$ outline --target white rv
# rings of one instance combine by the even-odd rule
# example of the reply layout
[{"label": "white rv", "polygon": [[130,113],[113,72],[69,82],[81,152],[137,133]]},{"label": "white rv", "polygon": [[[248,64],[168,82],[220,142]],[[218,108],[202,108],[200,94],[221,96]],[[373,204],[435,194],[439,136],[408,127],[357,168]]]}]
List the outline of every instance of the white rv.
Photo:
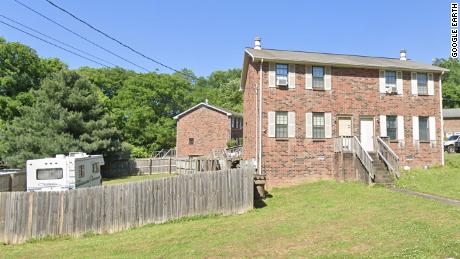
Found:
[{"label": "white rv", "polygon": [[104,165],[104,160],[102,155],[87,155],[86,153],[78,152],[71,152],[68,156],[62,155],[58,155],[54,158],[47,158],[31,160],[27,160],[27,191],[56,191],[73,189],[87,187],[97,186],[101,185],[102,180],[99,166]]}]

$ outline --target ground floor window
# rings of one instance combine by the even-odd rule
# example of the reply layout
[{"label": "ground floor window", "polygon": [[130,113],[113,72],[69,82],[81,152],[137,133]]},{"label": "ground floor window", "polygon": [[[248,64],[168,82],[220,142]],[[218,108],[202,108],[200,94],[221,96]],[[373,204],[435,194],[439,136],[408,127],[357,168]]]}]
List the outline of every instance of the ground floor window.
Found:
[{"label": "ground floor window", "polygon": [[396,140],[397,138],[397,116],[388,116],[386,117],[387,131],[387,135],[390,140]]},{"label": "ground floor window", "polygon": [[276,112],[275,117],[275,137],[278,138],[287,138],[288,136],[288,113],[286,112]]},{"label": "ground floor window", "polygon": [[419,117],[419,139],[422,141],[429,141],[430,137],[429,136],[429,128],[428,117]]},{"label": "ground floor window", "polygon": [[325,138],[325,124],[324,113],[313,113],[313,138]]}]

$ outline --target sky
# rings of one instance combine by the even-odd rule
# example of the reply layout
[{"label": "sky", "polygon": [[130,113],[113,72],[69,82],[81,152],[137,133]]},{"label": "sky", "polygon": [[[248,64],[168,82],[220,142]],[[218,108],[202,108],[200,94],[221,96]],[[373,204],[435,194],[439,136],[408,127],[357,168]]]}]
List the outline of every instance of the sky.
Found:
[{"label": "sky", "polygon": [[[93,25],[148,56],[177,69],[190,68],[196,75],[207,76],[214,71],[242,67],[244,47],[253,47],[255,35],[262,37],[262,48],[293,50],[389,57],[399,57],[399,49],[405,48],[409,59],[430,63],[437,57],[450,57],[450,0],[386,1],[314,1],[234,0],[230,1],[192,0],[185,1],[133,0],[126,1],[116,0],[51,0]],[[142,72],[142,70],[84,41],[19,5],[13,0],[0,0],[0,14],[4,15],[71,45],[75,46],[121,67]],[[20,0],[20,1],[132,62],[153,71],[170,73],[170,71],[124,48],[85,26],[52,6],[44,0]],[[41,57],[58,57],[72,68],[84,66],[96,67],[100,66],[0,24],[0,36],[10,41],[18,41],[35,49]]]}]

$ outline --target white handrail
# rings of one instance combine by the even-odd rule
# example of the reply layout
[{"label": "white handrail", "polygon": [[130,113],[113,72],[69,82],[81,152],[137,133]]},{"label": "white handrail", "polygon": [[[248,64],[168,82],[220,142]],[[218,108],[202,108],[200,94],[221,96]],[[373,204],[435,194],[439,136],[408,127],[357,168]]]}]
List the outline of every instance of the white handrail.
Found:
[{"label": "white handrail", "polygon": [[398,178],[400,177],[399,170],[399,158],[396,154],[388,145],[388,144],[379,137],[377,137],[378,151],[379,156],[380,156],[390,170],[393,171]]},{"label": "white handrail", "polygon": [[355,143],[353,148],[354,152],[358,157],[361,161],[363,165],[368,172],[371,178],[375,180],[375,169],[373,165],[373,160],[369,154],[362,146],[360,142],[356,136],[354,136],[354,143]]}]

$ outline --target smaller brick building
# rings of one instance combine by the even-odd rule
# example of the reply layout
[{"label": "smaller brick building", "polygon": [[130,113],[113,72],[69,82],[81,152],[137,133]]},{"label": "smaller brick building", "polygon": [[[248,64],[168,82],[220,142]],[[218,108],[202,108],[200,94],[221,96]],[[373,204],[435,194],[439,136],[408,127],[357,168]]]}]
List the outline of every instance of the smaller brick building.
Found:
[{"label": "smaller brick building", "polygon": [[233,139],[240,145],[243,134],[243,118],[242,114],[226,110],[222,108],[211,105],[206,102],[200,103],[189,109],[174,117],[177,121],[176,146],[177,157],[187,157],[206,156],[211,154],[213,150],[221,150],[227,148],[227,143]]},{"label": "smaller brick building", "polygon": [[452,109],[443,109],[443,115],[444,131],[445,137],[448,137],[454,135],[458,135],[460,132],[460,108],[456,108]]}]

